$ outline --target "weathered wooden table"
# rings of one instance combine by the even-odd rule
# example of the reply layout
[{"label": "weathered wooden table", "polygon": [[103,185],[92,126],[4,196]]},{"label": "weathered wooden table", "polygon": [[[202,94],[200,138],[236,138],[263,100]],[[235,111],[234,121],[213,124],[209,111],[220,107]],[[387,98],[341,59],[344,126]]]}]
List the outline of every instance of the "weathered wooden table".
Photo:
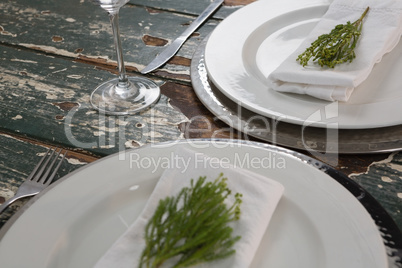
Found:
[{"label": "weathered wooden table", "polygon": [[[162,94],[161,99],[153,108],[131,116],[101,116],[89,106],[89,97],[93,89],[101,82],[110,78],[116,74],[115,52],[107,13],[87,0],[66,0],[62,1],[48,0],[33,1],[29,0],[1,0],[0,8],[0,204],[12,196],[40,157],[40,153],[45,151],[44,147],[59,146],[70,151],[59,177],[98,159],[123,149],[132,148],[155,142],[194,138],[245,138],[242,134],[231,129],[212,114],[199,101],[193,90],[190,78],[190,65],[193,53],[202,40],[227,16],[253,0],[226,0],[223,6],[203,25],[193,34],[176,55],[168,63],[146,76],[160,85]],[[131,0],[120,12],[120,27],[127,70],[129,75],[142,75],[138,72],[147,65],[164,46],[180,34],[210,2],[209,0]],[[348,175],[376,197],[402,230],[402,153],[395,152],[367,155],[339,155],[334,167]],[[0,227],[22,206],[23,200],[8,208],[0,217]],[[320,160],[331,164],[333,159],[328,156]]]}]

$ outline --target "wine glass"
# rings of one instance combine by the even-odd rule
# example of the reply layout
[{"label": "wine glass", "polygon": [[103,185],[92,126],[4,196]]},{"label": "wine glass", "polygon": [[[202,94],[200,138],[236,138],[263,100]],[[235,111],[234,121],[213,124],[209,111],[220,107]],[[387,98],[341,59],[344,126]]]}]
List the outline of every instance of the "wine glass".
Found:
[{"label": "wine glass", "polygon": [[92,0],[92,2],[100,6],[108,12],[112,28],[117,58],[119,77],[100,84],[91,94],[90,102],[94,108],[106,114],[121,115],[131,114],[144,109],[153,104],[159,99],[160,93],[159,87],[151,80],[139,77],[127,77],[125,69],[121,44],[118,21],[120,8],[126,4],[129,0]]}]

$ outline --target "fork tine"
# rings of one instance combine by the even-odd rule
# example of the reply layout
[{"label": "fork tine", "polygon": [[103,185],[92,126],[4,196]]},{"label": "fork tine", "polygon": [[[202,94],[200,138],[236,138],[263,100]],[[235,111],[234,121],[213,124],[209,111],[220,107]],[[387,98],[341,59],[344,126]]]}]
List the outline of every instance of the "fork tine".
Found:
[{"label": "fork tine", "polygon": [[[32,179],[32,181],[37,182],[39,182],[42,176],[42,175],[50,161],[55,152],[55,149],[49,149],[47,153],[44,155],[48,158],[47,159],[43,165],[42,165],[40,169],[35,175]],[[50,150],[52,151],[49,157],[49,152]]]},{"label": "fork tine", "polygon": [[[55,176],[62,163],[64,159],[67,154],[67,152],[65,152],[62,156],[62,157],[59,161],[59,162],[56,167],[55,167],[53,172],[45,183],[45,185],[49,185]],[[60,151],[58,155],[60,154],[61,150]],[[50,172],[50,169],[49,170]]]},{"label": "fork tine", "polygon": [[[62,150],[61,148],[56,154],[53,160],[47,168],[46,166],[46,170],[45,174],[42,175],[40,180],[37,182],[45,184],[46,185],[50,184],[50,183],[55,175],[61,164],[64,158],[64,154],[63,156],[54,170],[51,176],[51,177],[47,178],[50,173],[60,154]],[[57,150],[56,148],[55,151]]]},{"label": "fork tine", "polygon": [[[33,196],[37,194],[47,187],[52,181],[61,165],[67,153],[64,154],[48,179],[48,177],[60,154],[63,150],[58,151],[55,157],[51,162],[49,166],[48,165],[51,159],[57,150],[58,149],[54,149],[50,154],[51,149],[49,149],[41,159],[34,169],[24,182],[20,186],[14,196],[10,198],[0,205],[0,214],[7,207],[15,201],[24,197]],[[45,171],[44,175],[41,174]],[[44,160],[46,162],[43,164]]]},{"label": "fork tine", "polygon": [[30,174],[29,175],[26,180],[28,181],[32,180],[36,173],[38,169],[39,169],[43,162],[47,157],[47,156],[51,149],[49,148],[48,150],[41,159]]}]

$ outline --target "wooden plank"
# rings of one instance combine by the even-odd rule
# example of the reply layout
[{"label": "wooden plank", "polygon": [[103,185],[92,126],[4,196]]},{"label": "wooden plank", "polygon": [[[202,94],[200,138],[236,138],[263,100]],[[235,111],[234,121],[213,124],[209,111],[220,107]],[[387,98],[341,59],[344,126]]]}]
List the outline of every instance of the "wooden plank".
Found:
[{"label": "wooden plank", "polygon": [[[15,138],[5,134],[0,134],[0,204],[14,195],[20,185],[25,181],[26,177],[30,174],[34,167],[39,161],[48,148],[44,145],[34,144],[28,141]],[[86,165],[89,162],[97,158],[85,157],[85,159],[78,154],[70,151],[61,166],[54,180],[56,181],[63,176],[77,169]],[[26,198],[22,200],[17,201],[4,211],[0,216],[0,227],[23,205],[30,199]]]},{"label": "wooden plank", "polygon": [[107,155],[127,148],[136,147],[148,143],[179,139],[183,137],[178,127],[179,124],[187,120],[181,112],[171,107],[166,96],[162,96],[160,100],[153,108],[131,116],[105,116],[97,113],[89,104],[89,97],[93,89],[101,82],[114,76],[107,71],[95,69],[93,66],[22,50],[4,47],[1,54],[0,73],[0,128],[7,132],[26,135],[30,138],[50,143],[57,143],[67,147],[82,148],[98,155]]},{"label": "wooden plank", "polygon": [[166,82],[161,88],[163,94],[171,98],[171,105],[182,112],[188,119],[188,121],[182,124],[180,128],[183,133],[183,137],[187,139],[200,138],[217,138],[236,139],[241,138],[242,135],[221,121],[208,110],[198,99],[192,87],[171,82]]},{"label": "wooden plank", "polygon": [[[183,13],[190,14],[197,16],[211,3],[211,0],[155,0],[151,1],[147,0],[131,0],[129,3],[136,5],[151,7],[157,9]],[[225,0],[221,8],[214,14],[214,18],[223,19],[234,12],[248,4],[253,2],[256,0]]]},{"label": "wooden plank", "polygon": [[397,224],[400,230],[402,230],[402,152],[391,154],[387,159],[372,163],[369,167],[366,172],[358,174],[352,174],[350,177],[358,183],[377,199],[381,205],[385,208]]},{"label": "wooden plank", "polygon": [[[108,16],[104,10],[87,1],[78,2],[74,0],[65,0],[62,5],[55,0],[42,1],[18,0],[5,0],[0,3],[0,31],[2,44],[21,46],[51,54],[74,58],[80,57],[86,60],[100,61],[110,64],[115,64],[115,53]],[[127,5],[121,9],[120,20],[120,27],[126,65],[134,71],[143,69],[163,48],[167,44],[181,34],[188,25],[196,18],[192,15],[182,14],[150,9],[150,8]],[[166,72],[171,74],[184,81],[190,81],[189,74],[189,64],[181,64],[180,58],[190,60],[197,46],[215,27],[220,22],[211,18],[207,23],[200,27],[197,31],[184,45],[177,55],[176,61],[172,61],[170,65],[166,65]]]}]

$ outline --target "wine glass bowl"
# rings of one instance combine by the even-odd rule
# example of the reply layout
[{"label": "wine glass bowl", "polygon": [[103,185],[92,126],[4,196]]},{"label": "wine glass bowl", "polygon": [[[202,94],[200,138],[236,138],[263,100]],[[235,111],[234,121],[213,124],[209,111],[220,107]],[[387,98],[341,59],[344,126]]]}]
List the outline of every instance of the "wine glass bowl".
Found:
[{"label": "wine glass bowl", "polygon": [[128,0],[92,0],[92,2],[102,7],[108,13],[112,27],[113,34],[116,51],[119,74],[119,77],[105,82],[99,85],[91,94],[90,101],[93,107],[102,113],[114,115],[123,115],[135,113],[149,107],[159,99],[160,93],[159,87],[151,80],[140,77],[130,77],[126,76],[120,37],[118,21],[120,8],[128,2]]}]

